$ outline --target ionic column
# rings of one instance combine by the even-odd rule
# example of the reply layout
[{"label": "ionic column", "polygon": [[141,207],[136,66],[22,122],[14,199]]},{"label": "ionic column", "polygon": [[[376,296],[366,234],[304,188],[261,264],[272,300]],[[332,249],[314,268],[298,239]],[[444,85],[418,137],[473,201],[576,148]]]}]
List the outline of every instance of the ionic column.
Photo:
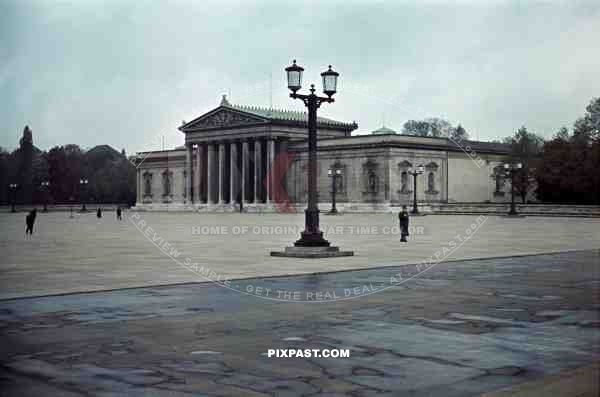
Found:
[{"label": "ionic column", "polygon": [[268,173],[267,186],[267,192],[266,199],[267,205],[274,198],[270,196],[273,194],[273,182],[274,170],[273,163],[275,156],[275,143],[273,139],[268,139],[266,148],[267,152],[267,168],[266,172]]},{"label": "ionic column", "polygon": [[207,184],[206,182],[207,190],[207,204],[213,204],[213,194],[214,196],[213,189],[214,185],[213,184],[214,174],[215,168],[214,170],[215,160],[215,144],[207,144]]},{"label": "ionic column", "polygon": [[140,193],[140,189],[139,191],[140,185],[140,172],[139,168],[136,168],[136,204],[139,203]]},{"label": "ionic column", "polygon": [[262,201],[262,197],[259,197],[261,191],[260,186],[261,188],[262,177],[261,179],[262,171],[261,173],[262,165],[262,159],[261,140],[255,140],[254,145],[254,166],[255,170],[254,175],[254,203],[258,203]]},{"label": "ionic column", "polygon": [[[278,175],[282,177],[280,183],[284,192],[289,195],[289,199],[293,201],[295,199],[295,195],[288,193],[288,187],[287,178],[294,178],[293,177],[291,171],[288,177],[286,175],[287,170],[280,170]],[[279,141],[277,153],[287,153],[288,149],[288,143],[287,138]],[[290,163],[290,167],[292,166]]]},{"label": "ionic column", "polygon": [[196,201],[200,203],[204,203],[205,201],[207,185],[207,171],[208,165],[207,161],[208,145],[206,144],[200,144],[198,147],[198,195]]},{"label": "ionic column", "polygon": [[193,170],[192,159],[193,151],[192,144],[189,142],[186,146],[186,203],[193,203],[192,194],[192,176]]},{"label": "ionic column", "polygon": [[239,172],[237,162],[238,164],[238,149],[237,142],[231,142],[230,147],[230,203],[233,204],[237,202],[237,194],[239,191],[239,186],[238,179]]},{"label": "ionic column", "polygon": [[202,146],[197,145],[194,158],[195,165],[193,175],[193,194],[194,202],[199,203],[201,202],[200,188],[201,172],[200,174],[201,155],[200,151]]},{"label": "ionic column", "polygon": [[225,143],[220,143],[218,147],[219,149],[219,166],[218,164],[219,169],[218,196],[218,200],[219,204],[224,203],[224,199],[225,171]]},{"label": "ionic column", "polygon": [[245,139],[242,144],[242,151],[241,174],[242,174],[241,181],[241,199],[243,204],[246,204],[247,200],[246,195],[248,186],[250,185],[249,180],[248,182],[250,169],[249,166],[249,147],[248,143]]}]

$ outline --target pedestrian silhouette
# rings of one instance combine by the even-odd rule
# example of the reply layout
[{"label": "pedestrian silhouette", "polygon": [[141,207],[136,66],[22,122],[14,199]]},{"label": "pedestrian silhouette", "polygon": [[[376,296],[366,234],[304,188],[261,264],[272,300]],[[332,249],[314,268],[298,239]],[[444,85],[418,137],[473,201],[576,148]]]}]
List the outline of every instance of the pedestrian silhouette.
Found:
[{"label": "pedestrian silhouette", "polygon": [[116,213],[117,217],[118,220],[122,220],[122,211],[120,207],[117,207]]},{"label": "pedestrian silhouette", "polygon": [[102,216],[102,212],[101,208],[98,208],[97,211],[97,218],[101,218]]},{"label": "pedestrian silhouette", "polygon": [[402,210],[399,214],[400,233],[401,235],[400,241],[403,242],[407,242],[407,241],[406,237],[409,236],[409,216],[405,205],[404,207],[403,205]]},{"label": "pedestrian silhouette", "polygon": [[33,228],[35,221],[37,212],[35,208],[31,211],[30,211],[26,217],[26,237],[29,233],[30,237],[33,233]]}]

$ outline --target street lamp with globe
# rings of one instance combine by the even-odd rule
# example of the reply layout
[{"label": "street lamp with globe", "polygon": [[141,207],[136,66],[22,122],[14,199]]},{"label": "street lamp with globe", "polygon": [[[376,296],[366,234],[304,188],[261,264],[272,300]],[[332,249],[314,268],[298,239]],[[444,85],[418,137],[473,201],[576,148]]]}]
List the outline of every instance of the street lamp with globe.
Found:
[{"label": "street lamp with globe", "polygon": [[408,174],[412,175],[413,177],[413,208],[411,212],[413,214],[418,214],[417,197],[417,176],[424,173],[424,169],[423,165],[420,165],[413,171],[412,167],[408,169]]},{"label": "street lamp with globe", "polygon": [[321,257],[348,256],[354,255],[352,251],[341,251],[336,247],[330,246],[330,242],[325,239],[319,227],[319,211],[317,201],[318,192],[317,187],[317,110],[322,103],[334,103],[332,96],[336,93],[339,74],[333,70],[331,64],[327,70],[321,73],[324,97],[317,96],[315,87],[312,83],[308,94],[298,94],[302,86],[302,76],[305,68],[298,66],[295,59],[292,65],[285,68],[291,98],[302,100],[308,110],[308,203],[305,212],[305,229],[298,240],[294,243],[294,247],[286,247],[285,252],[270,252],[274,256],[303,257],[317,258]]},{"label": "street lamp with globe", "polygon": [[47,212],[48,191],[50,184],[50,182],[48,181],[42,181],[41,183],[41,187],[43,191],[44,199],[43,197],[44,202],[43,204],[43,208],[42,212]]},{"label": "street lamp with globe", "polygon": [[332,180],[332,206],[330,212],[329,210],[329,214],[337,214],[338,212],[336,206],[337,183],[338,177],[339,179],[342,175],[343,171],[341,168],[336,168],[332,169],[328,169],[328,175]]},{"label": "street lamp with globe", "polygon": [[82,203],[81,213],[82,212],[87,212],[86,204],[85,203],[85,194],[88,183],[89,182],[88,179],[84,178],[80,179],[81,192],[82,198],[81,197]]},{"label": "street lamp with globe", "polygon": [[506,172],[506,176],[510,177],[511,183],[511,203],[510,210],[508,213],[509,216],[515,216],[519,214],[516,209],[515,198],[515,177],[518,172],[522,169],[522,163],[518,162],[519,163],[505,163],[504,168]]},{"label": "street lamp with globe", "polygon": [[9,185],[11,192],[12,199],[11,208],[11,212],[16,212],[15,204],[16,198],[16,189],[18,188],[18,184],[14,183],[9,184]]}]

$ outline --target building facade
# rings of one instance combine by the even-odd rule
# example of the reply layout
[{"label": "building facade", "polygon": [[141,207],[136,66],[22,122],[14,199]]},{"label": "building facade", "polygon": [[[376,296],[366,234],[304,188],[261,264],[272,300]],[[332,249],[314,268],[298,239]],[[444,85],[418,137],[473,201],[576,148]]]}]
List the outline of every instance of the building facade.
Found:
[{"label": "building facade", "polygon": [[[173,150],[137,153],[137,209],[236,210],[241,204],[248,210],[273,210],[282,202],[290,202],[298,209],[304,208],[307,198],[308,133],[307,113],[231,105],[224,96],[218,107],[179,127],[185,138],[185,146]],[[317,158],[319,201],[326,209],[331,200],[334,180],[338,208],[342,210],[380,210],[401,205],[412,205],[414,194],[414,177],[411,172],[422,164],[424,172],[417,176],[417,201],[423,206],[439,203],[464,203],[503,202],[509,199],[509,184],[505,183],[502,167],[509,153],[508,145],[486,142],[466,141],[456,142],[449,139],[395,134],[393,130],[383,127],[367,135],[351,135],[358,127],[356,123],[347,123],[319,117],[317,122],[318,152]],[[340,170],[334,179],[329,175],[328,170]]]}]

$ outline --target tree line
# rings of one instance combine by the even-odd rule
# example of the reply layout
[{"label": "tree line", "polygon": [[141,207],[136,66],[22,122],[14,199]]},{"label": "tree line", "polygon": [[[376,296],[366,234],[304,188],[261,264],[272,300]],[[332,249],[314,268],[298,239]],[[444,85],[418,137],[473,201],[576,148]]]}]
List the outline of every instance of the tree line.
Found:
[{"label": "tree line", "polygon": [[[0,147],[0,202],[5,205],[14,201],[20,204],[41,204],[45,202],[58,204],[79,203],[83,201],[90,203],[113,203],[134,204],[136,196],[136,169],[128,159],[124,150],[119,152],[107,145],[100,145],[86,151],[74,144],[54,147],[47,151],[40,151],[33,143],[33,133],[26,125],[17,149],[11,152]],[[574,122],[572,128],[562,127],[548,140],[522,127],[501,142],[510,145],[510,161],[522,163],[522,168],[515,174],[515,189],[524,203],[534,190],[534,197],[541,202],[585,204],[600,204],[600,97],[591,100],[583,115]],[[448,137],[455,140],[468,139],[469,134],[459,123],[455,128],[449,121],[439,118],[430,118],[423,120],[408,120],[403,127],[403,134],[438,137]]]},{"label": "tree line", "polygon": [[[595,98],[590,101],[582,117],[575,120],[571,129],[563,126],[547,141],[541,136],[530,131],[524,126],[518,129],[513,135],[496,142],[510,145],[510,162],[521,163],[522,167],[515,175],[515,190],[523,203],[533,194],[536,200],[543,202],[579,204],[600,204],[600,98]],[[429,118],[422,120],[408,120],[403,127],[403,134],[436,137],[446,137],[459,141],[470,136],[460,124],[456,127],[446,120],[439,118]],[[492,178],[497,177],[493,173]]]},{"label": "tree line", "polygon": [[11,152],[0,147],[0,203],[5,205],[14,202],[18,204],[33,204],[40,205],[45,202],[49,204],[96,203],[109,203],[134,204],[136,195],[136,168],[128,159],[124,150],[120,152],[107,145],[100,145],[86,151],[77,145],[71,144],[54,147],[47,151],[40,151],[33,143],[33,133],[26,125],[18,148]]}]

